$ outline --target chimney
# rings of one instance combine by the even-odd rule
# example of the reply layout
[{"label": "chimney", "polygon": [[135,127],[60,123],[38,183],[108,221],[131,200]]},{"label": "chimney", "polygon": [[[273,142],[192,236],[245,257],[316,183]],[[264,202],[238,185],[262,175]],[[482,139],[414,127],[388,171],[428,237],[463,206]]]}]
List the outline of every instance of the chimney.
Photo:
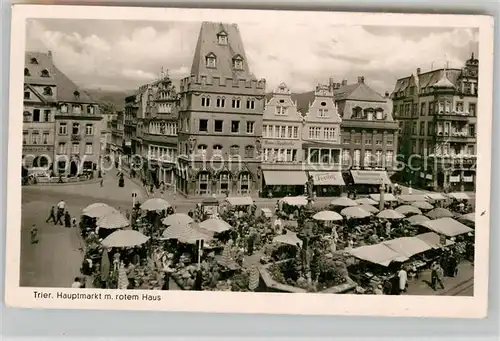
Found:
[{"label": "chimney", "polygon": [[49,49],[48,54],[49,59],[52,59],[52,53]]},{"label": "chimney", "polygon": [[421,68],[417,68],[416,73],[417,71],[417,75],[420,75],[421,71]]},{"label": "chimney", "polygon": [[358,76],[358,83],[364,83],[364,76],[360,76],[359,78]]},{"label": "chimney", "polygon": [[329,79],[329,91],[331,91],[335,89],[335,84],[334,79],[335,78],[331,77]]},{"label": "chimney", "polygon": [[342,87],[343,86],[347,85],[347,80],[345,79],[343,79],[341,83]]}]

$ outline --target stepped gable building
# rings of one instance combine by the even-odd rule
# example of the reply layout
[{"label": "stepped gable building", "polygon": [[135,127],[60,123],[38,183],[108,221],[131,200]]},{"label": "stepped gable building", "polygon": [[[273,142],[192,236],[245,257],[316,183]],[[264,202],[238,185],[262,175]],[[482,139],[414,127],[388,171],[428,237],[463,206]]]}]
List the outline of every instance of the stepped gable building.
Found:
[{"label": "stepped gable building", "polygon": [[302,146],[302,129],[304,122],[303,116],[297,109],[297,104],[292,98],[291,92],[285,83],[281,83],[270,95],[265,107],[263,118],[262,135],[262,165],[263,177],[261,177],[262,185],[261,195],[265,197],[278,197],[285,196],[289,194],[296,195],[303,194],[304,188],[307,178],[305,171],[302,165],[303,161]]},{"label": "stepped gable building", "polygon": [[203,21],[194,55],[190,76],[181,81],[178,137],[179,171],[177,186],[178,190],[188,196],[204,196],[216,194],[249,195],[258,193],[262,175],[260,156],[261,151],[262,123],[265,97],[265,80],[259,80],[251,73],[237,24],[223,24]]},{"label": "stepped gable building", "polygon": [[355,84],[348,84],[346,80],[335,86],[334,96],[338,111],[342,119],[341,127],[342,149],[342,166],[346,182],[363,186],[376,191],[381,184],[391,184],[390,177],[394,172],[393,168],[396,163],[397,144],[399,131],[398,123],[394,120],[392,112],[392,103],[388,92],[383,97],[375,91],[365,82],[365,78],[361,76]]},{"label": "stepped gable building", "polygon": [[341,174],[341,153],[342,149],[341,138],[341,118],[339,114],[337,106],[334,101],[334,92],[338,84],[334,83],[334,79],[330,79],[327,85],[320,84],[315,87],[313,102],[309,104],[307,111],[304,116],[304,125],[302,130],[302,134],[304,162],[304,168],[307,172],[308,178],[311,177],[314,185],[314,190],[318,196],[332,196],[340,194],[345,184]]},{"label": "stepped gable building", "polygon": [[[477,105],[479,60],[472,55],[461,69],[442,68],[422,73],[419,67],[414,74],[397,80],[392,96],[397,120],[401,121],[402,138],[399,153],[405,156],[406,168],[403,173],[406,181],[428,189],[439,190],[472,191],[475,187]],[[420,156],[409,159],[411,155]]]},{"label": "stepped gable building", "polygon": [[23,118],[23,161],[26,168],[35,167],[50,167],[54,159],[55,123],[55,116],[57,109],[57,84],[55,66],[53,63],[51,53],[30,52],[26,52],[25,57],[24,79]]}]

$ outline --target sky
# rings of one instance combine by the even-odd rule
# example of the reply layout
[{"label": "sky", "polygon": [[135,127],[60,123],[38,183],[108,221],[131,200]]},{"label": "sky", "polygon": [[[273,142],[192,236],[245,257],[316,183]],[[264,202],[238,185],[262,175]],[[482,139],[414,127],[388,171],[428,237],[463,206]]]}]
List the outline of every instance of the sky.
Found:
[{"label": "sky", "polygon": [[[318,83],[327,83],[330,76],[340,83],[345,78],[349,83],[356,82],[358,76],[365,76],[365,82],[380,93],[391,92],[397,79],[414,73],[419,66],[423,72],[444,67],[447,62],[450,68],[461,68],[473,52],[478,55],[478,30],[471,28],[449,28],[369,26],[327,26],[314,23],[282,27],[280,23],[264,23],[260,24],[238,24],[251,70],[257,78],[265,78],[267,82],[267,91],[271,91],[284,81],[294,92],[312,91]],[[158,78],[163,67],[173,79],[180,79],[189,75],[194,52],[201,23],[185,22],[167,22],[65,19],[30,19],[27,25],[26,50],[44,52],[51,51],[57,67],[81,87],[95,89],[129,91]]]}]

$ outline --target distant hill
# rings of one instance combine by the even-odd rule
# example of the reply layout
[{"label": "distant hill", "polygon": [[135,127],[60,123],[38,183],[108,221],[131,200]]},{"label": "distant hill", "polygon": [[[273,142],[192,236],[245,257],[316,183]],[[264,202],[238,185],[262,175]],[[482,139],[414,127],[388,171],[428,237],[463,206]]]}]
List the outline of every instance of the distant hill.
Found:
[{"label": "distant hill", "polygon": [[134,90],[126,91],[114,91],[95,89],[85,89],[86,92],[95,100],[99,102],[108,102],[114,105],[117,110],[124,110],[125,102],[125,98],[131,94]]}]

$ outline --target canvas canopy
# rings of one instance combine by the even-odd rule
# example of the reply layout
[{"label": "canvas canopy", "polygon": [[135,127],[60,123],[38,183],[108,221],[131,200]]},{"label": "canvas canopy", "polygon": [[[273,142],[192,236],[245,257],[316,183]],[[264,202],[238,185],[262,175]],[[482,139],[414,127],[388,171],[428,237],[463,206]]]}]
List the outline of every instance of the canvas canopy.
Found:
[{"label": "canvas canopy", "polygon": [[418,238],[425,242],[427,244],[434,249],[438,249],[444,246],[448,246],[453,244],[453,242],[449,240],[446,240],[446,245],[443,245],[440,237],[437,233],[433,232],[427,232],[429,233],[425,233],[417,235],[416,238]]},{"label": "canvas canopy", "polygon": [[454,199],[459,200],[467,200],[471,199],[466,193],[460,192],[455,192],[453,193],[449,193],[448,196]]},{"label": "canvas canopy", "polygon": [[439,219],[433,220],[421,223],[421,225],[426,227],[435,232],[449,237],[453,237],[462,234],[468,233],[473,231],[472,229],[461,223],[451,218],[447,217]]},{"label": "canvas canopy", "polygon": [[403,201],[406,202],[410,202],[425,201],[427,200],[427,196],[426,195],[412,194],[410,195],[398,195],[398,198]]},{"label": "canvas canopy", "polygon": [[446,200],[446,198],[443,194],[439,193],[428,193],[427,192],[426,197],[432,200]]},{"label": "canvas canopy", "polygon": [[[384,193],[384,200],[387,201],[398,201],[398,200],[393,194],[389,193]],[[380,194],[370,194],[370,198],[371,198],[377,202],[380,202]]]},{"label": "canvas canopy", "polygon": [[227,197],[225,200],[225,201],[234,206],[249,206],[253,204],[254,203],[252,198],[247,196],[243,196],[245,197]]},{"label": "canvas canopy", "polygon": [[396,261],[401,262],[408,260],[408,257],[401,255],[382,243],[379,244],[362,246],[348,251],[349,254],[359,259],[371,262],[377,264],[387,266],[392,262]]},{"label": "canvas canopy", "polygon": [[388,241],[382,243],[399,254],[408,257],[408,258],[420,253],[430,250],[432,247],[420,238],[414,237],[403,237],[395,239]]}]

